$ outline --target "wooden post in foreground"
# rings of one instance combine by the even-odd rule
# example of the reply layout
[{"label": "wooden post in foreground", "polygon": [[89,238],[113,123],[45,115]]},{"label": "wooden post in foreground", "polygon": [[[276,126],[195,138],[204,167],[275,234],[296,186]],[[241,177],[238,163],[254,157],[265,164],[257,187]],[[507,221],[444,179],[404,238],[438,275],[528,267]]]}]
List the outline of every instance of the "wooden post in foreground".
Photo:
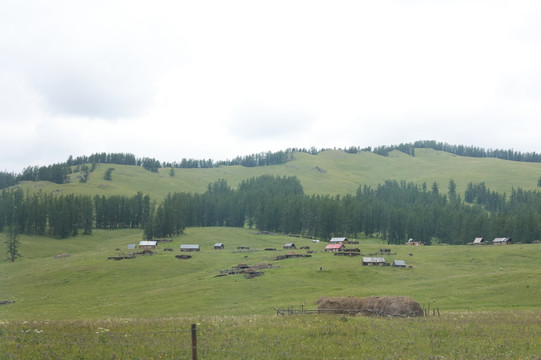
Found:
[{"label": "wooden post in foreground", "polygon": [[196,324],[192,324],[191,326],[192,342],[192,360],[197,360],[197,339]]}]

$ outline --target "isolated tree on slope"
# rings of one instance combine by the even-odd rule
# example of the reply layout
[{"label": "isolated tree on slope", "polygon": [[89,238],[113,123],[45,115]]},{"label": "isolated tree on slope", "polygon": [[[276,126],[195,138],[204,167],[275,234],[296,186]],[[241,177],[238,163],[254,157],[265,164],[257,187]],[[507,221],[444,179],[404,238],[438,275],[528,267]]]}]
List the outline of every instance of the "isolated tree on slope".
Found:
[{"label": "isolated tree on slope", "polygon": [[16,229],[16,225],[11,225],[9,228],[7,240],[6,241],[8,258],[13,262],[14,262],[16,258],[21,257],[20,253],[18,251],[20,244],[18,239],[18,235]]}]

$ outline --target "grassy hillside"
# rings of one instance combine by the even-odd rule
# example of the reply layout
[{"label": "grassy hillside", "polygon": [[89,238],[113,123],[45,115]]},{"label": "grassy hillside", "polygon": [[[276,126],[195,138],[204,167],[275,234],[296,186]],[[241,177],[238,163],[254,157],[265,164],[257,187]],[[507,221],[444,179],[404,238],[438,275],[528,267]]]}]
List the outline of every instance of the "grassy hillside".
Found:
[{"label": "grassy hillside", "polygon": [[[206,169],[174,169],[174,178],[169,175],[170,169],[165,168],[156,173],[149,172],[139,167],[107,164],[98,165],[96,170],[90,176],[90,180],[84,184],[78,181],[77,174],[72,174],[72,183],[61,185],[44,182],[20,184],[22,187],[34,190],[42,189],[47,192],[93,194],[113,194],[132,195],[139,191],[161,200],[167,193],[177,191],[204,192],[209,183],[221,178],[226,179],[231,186],[235,186],[244,179],[269,174],[284,176],[297,176],[307,194],[337,194],[354,193],[359,186],[366,184],[374,187],[386,180],[404,180],[420,184],[424,182],[430,187],[433,182],[437,182],[441,191],[446,193],[449,179],[453,179],[457,186],[457,190],[461,195],[469,182],[484,182],[493,191],[509,193],[512,188],[537,189],[537,181],[541,175],[541,163],[515,162],[490,158],[481,158],[461,157],[449,153],[427,149],[415,149],[416,156],[412,157],[397,151],[392,152],[386,157],[366,152],[350,154],[339,151],[327,151],[314,155],[303,153],[295,153],[293,161],[280,165],[250,168],[234,166]],[[103,180],[105,171],[110,167],[116,168],[112,173],[112,181]]]},{"label": "grassy hillside", "polygon": [[[539,339],[541,255],[541,244],[498,246],[433,246],[427,247],[391,246],[396,255],[387,256],[385,260],[403,259],[413,268],[362,267],[360,257],[343,257],[323,252],[324,243],[314,244],[310,240],[276,235],[259,235],[248,229],[228,228],[191,228],[170,243],[161,244],[155,255],[117,261],[106,258],[128,252],[126,244],[137,243],[143,235],[137,230],[95,231],[92,235],[60,240],[43,237],[20,236],[22,257],[13,262],[0,260],[0,300],[15,300],[12,304],[0,305],[0,358],[11,359],[114,359],[190,359],[192,352],[190,326],[196,323],[198,328],[198,354],[201,359],[346,359],[429,358],[464,359],[476,358],[509,359],[536,358],[541,350]],[[350,296],[403,295],[412,297],[425,307],[437,308],[442,315],[418,318],[380,318],[317,315],[277,316],[274,308],[316,308],[315,301],[322,296]],[[216,278],[220,271],[239,264],[271,263],[273,268],[263,270],[264,276],[248,279],[239,274]],[[308,245],[314,252],[310,258],[272,260],[290,251],[281,250],[284,243],[293,241],[297,246]],[[177,260],[180,244],[200,243],[201,251],[188,260]],[[374,239],[360,239],[359,249],[364,252],[373,252],[387,246]],[[218,252],[212,249],[215,242],[223,242],[227,248]],[[237,252],[237,246],[250,246],[249,252]],[[271,252],[264,248],[278,248]]]},{"label": "grassy hillside", "polygon": [[[128,253],[127,244],[141,240],[141,231],[128,230],[110,231],[95,231],[93,235],[62,240],[21,236],[21,258],[13,263],[3,260],[0,264],[0,300],[16,300],[14,304],[0,306],[0,319],[13,320],[78,319],[249,315],[274,313],[274,309],[302,305],[314,309],[316,300],[322,296],[362,296],[403,295],[412,297],[422,304],[438,307],[444,312],[525,309],[538,309],[541,296],[541,245],[483,246],[440,246],[424,247],[392,246],[394,254],[385,260],[403,259],[413,268],[361,267],[361,257],[342,257],[323,252],[325,243],[313,244],[310,240],[276,235],[259,235],[247,229],[225,228],[193,228],[170,243],[161,244],[155,255],[120,261],[106,259],[119,253]],[[246,280],[241,274],[215,278],[220,272],[240,263],[254,264],[269,263],[275,267],[263,270],[264,276]],[[309,258],[273,260],[277,255],[289,252],[282,249],[284,243],[292,241],[298,246],[309,245],[315,254]],[[186,261],[177,259],[180,244],[200,243],[202,250]],[[373,239],[361,239],[360,250],[366,253],[377,251],[384,245]],[[212,249],[215,242],[222,242],[227,246],[223,252]],[[250,252],[237,252],[237,246],[250,246]],[[274,247],[277,251],[263,251]],[[163,251],[171,247],[173,252]]]}]

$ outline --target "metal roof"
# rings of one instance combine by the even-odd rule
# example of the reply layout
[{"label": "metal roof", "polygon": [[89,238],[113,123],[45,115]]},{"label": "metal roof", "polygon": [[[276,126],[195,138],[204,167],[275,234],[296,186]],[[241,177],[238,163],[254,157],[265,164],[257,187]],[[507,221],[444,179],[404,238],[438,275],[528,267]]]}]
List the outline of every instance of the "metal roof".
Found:
[{"label": "metal roof", "polygon": [[475,244],[477,244],[482,242],[485,240],[482,238],[475,238],[474,243]]},{"label": "metal roof", "polygon": [[224,246],[224,244],[222,243],[217,243],[213,246],[218,247]]},{"label": "metal roof", "polygon": [[385,263],[385,259],[382,257],[363,257],[363,260],[361,261],[368,263]]},{"label": "metal roof", "polygon": [[139,246],[155,246],[157,245],[157,241],[140,241],[139,244]]},{"label": "metal roof", "polygon": [[128,249],[135,249],[136,248],[136,244],[128,244]]},{"label": "metal roof", "polygon": [[508,238],[496,238],[492,241],[495,243],[506,242],[512,239]]},{"label": "metal roof", "polygon": [[404,266],[405,268],[406,264],[404,260],[394,260],[393,263],[396,266]]},{"label": "metal roof", "polygon": [[283,246],[286,247],[291,247],[296,245],[293,243],[287,243]]},{"label": "metal roof", "polygon": [[197,244],[187,244],[183,245],[180,245],[180,249],[199,249],[199,245]]},{"label": "metal roof", "polygon": [[338,249],[342,247],[343,245],[344,247],[344,245],[340,243],[338,244],[330,244],[325,247],[325,249]]},{"label": "metal roof", "polygon": [[343,242],[347,240],[347,238],[343,237],[341,238],[331,238],[330,242],[332,243]]}]

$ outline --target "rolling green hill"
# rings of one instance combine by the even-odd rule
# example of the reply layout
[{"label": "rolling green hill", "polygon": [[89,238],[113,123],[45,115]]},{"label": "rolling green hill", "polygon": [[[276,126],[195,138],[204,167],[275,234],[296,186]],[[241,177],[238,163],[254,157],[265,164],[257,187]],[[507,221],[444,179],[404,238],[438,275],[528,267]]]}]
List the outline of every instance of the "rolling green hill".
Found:
[{"label": "rolling green hill", "polygon": [[[209,183],[221,178],[226,179],[231,186],[235,186],[244,179],[269,174],[283,176],[298,176],[306,194],[339,194],[354,193],[360,185],[369,185],[374,187],[386,180],[403,180],[420,184],[426,183],[429,188],[436,181],[441,191],[446,193],[449,180],[453,179],[457,186],[457,193],[462,194],[469,182],[484,182],[492,191],[509,193],[511,189],[520,187],[527,190],[536,189],[538,180],[541,175],[541,163],[517,162],[492,158],[475,158],[458,156],[445,152],[428,149],[416,149],[414,157],[395,151],[386,157],[367,152],[351,154],[335,150],[328,150],[315,155],[299,152],[294,154],[294,159],[286,164],[261,167],[223,166],[218,168],[194,169],[174,169],[174,176],[170,177],[170,168],[160,168],[158,173],[149,172],[140,167],[109,164],[99,164],[87,183],[80,183],[76,174],[71,174],[71,183],[62,185],[45,182],[23,182],[19,186],[33,191],[40,189],[47,192],[113,195],[111,194],[132,195],[140,190],[158,201],[171,192],[204,192]],[[112,173],[112,181],[104,180],[105,171],[111,167],[115,169]]]},{"label": "rolling green hill", "polygon": [[[243,315],[274,313],[274,309],[302,305],[312,309],[320,296],[369,296],[398,295],[411,296],[420,303],[438,307],[445,311],[462,311],[532,309],[539,307],[541,266],[541,245],[483,246],[437,246],[415,247],[403,245],[392,246],[393,255],[387,256],[386,260],[403,259],[413,268],[373,267],[361,266],[361,257],[343,257],[324,252],[325,243],[314,244],[311,240],[280,235],[260,235],[253,230],[234,228],[191,228],[171,242],[161,244],[154,255],[116,261],[107,258],[129,253],[128,244],[137,244],[141,238],[142,230],[95,231],[92,235],[60,240],[30,236],[21,236],[21,258],[12,263],[6,260],[0,261],[0,300],[11,299],[16,303],[0,307],[0,319],[61,319],[84,318]],[[243,275],[215,276],[240,263],[252,264],[271,263],[274,268],[264,269],[264,276],[246,280]],[[314,253],[308,258],[273,260],[277,256],[290,252],[281,248],[286,242],[293,242],[298,246],[309,246]],[[187,260],[177,260],[180,244],[199,244],[202,250]],[[385,244],[376,239],[361,239],[359,247],[363,253],[375,253]],[[227,248],[222,251],[212,250],[215,242],[223,242]],[[250,247],[249,251],[237,251],[238,246]],[[295,251],[306,255],[305,249]],[[274,247],[277,251],[264,251]]]},{"label": "rolling green hill", "polygon": [[[14,301],[0,306],[0,357],[9,359],[58,358],[100,359],[107,358],[189,358],[191,347],[187,330],[192,322],[201,328],[203,358],[221,359],[362,358],[533,358],[539,354],[541,244],[517,244],[509,246],[425,246],[387,245],[377,238],[361,238],[358,246],[363,253],[375,253],[382,247],[391,247],[393,253],[385,260],[404,259],[410,268],[374,267],[361,266],[361,257],[336,256],[323,250],[326,243],[276,234],[259,234],[250,228],[190,228],[167,243],[161,243],[155,254],[120,260],[108,258],[130,254],[127,244],[137,244],[142,238],[143,230],[93,230],[91,235],[60,239],[19,234],[21,257],[14,262],[0,258],[0,301]],[[450,178],[456,182],[458,194],[463,194],[468,182],[484,182],[493,191],[510,192],[512,188],[536,189],[541,170],[541,164],[482,158],[469,158],[427,149],[417,149],[415,158],[396,151],[385,157],[370,153],[349,154],[339,151],[326,151],[316,155],[296,152],[294,160],[282,165],[251,168],[236,166],[205,169],[176,169],[172,178],[167,168],[153,174],[139,167],[99,164],[87,183],[80,183],[75,173],[70,184],[60,185],[44,182],[28,182],[17,185],[32,191],[130,196],[139,191],[159,201],[169,192],[204,192],[209,183],[223,177],[232,187],[248,178],[267,174],[298,177],[307,194],[353,194],[360,185],[376,186],[388,179],[431,185],[435,181],[444,193]],[[283,317],[276,315],[275,308],[316,308],[315,301],[323,296],[381,296],[385,295],[411,296],[423,306],[441,311],[442,317],[398,319],[326,316]],[[261,276],[249,280],[242,275],[219,276],[223,271],[239,264],[272,264]],[[276,260],[276,256],[291,253],[281,248],[288,242],[311,247],[311,257]],[[181,244],[199,244],[202,250],[185,260],[175,258]],[[106,169],[113,167],[112,181],[103,180]],[[219,251],[211,249],[216,242],[223,242],[227,249]],[[0,244],[6,239],[6,233],[0,233]],[[295,250],[296,254],[306,254],[306,250]],[[240,252],[239,246],[251,248]]]}]

